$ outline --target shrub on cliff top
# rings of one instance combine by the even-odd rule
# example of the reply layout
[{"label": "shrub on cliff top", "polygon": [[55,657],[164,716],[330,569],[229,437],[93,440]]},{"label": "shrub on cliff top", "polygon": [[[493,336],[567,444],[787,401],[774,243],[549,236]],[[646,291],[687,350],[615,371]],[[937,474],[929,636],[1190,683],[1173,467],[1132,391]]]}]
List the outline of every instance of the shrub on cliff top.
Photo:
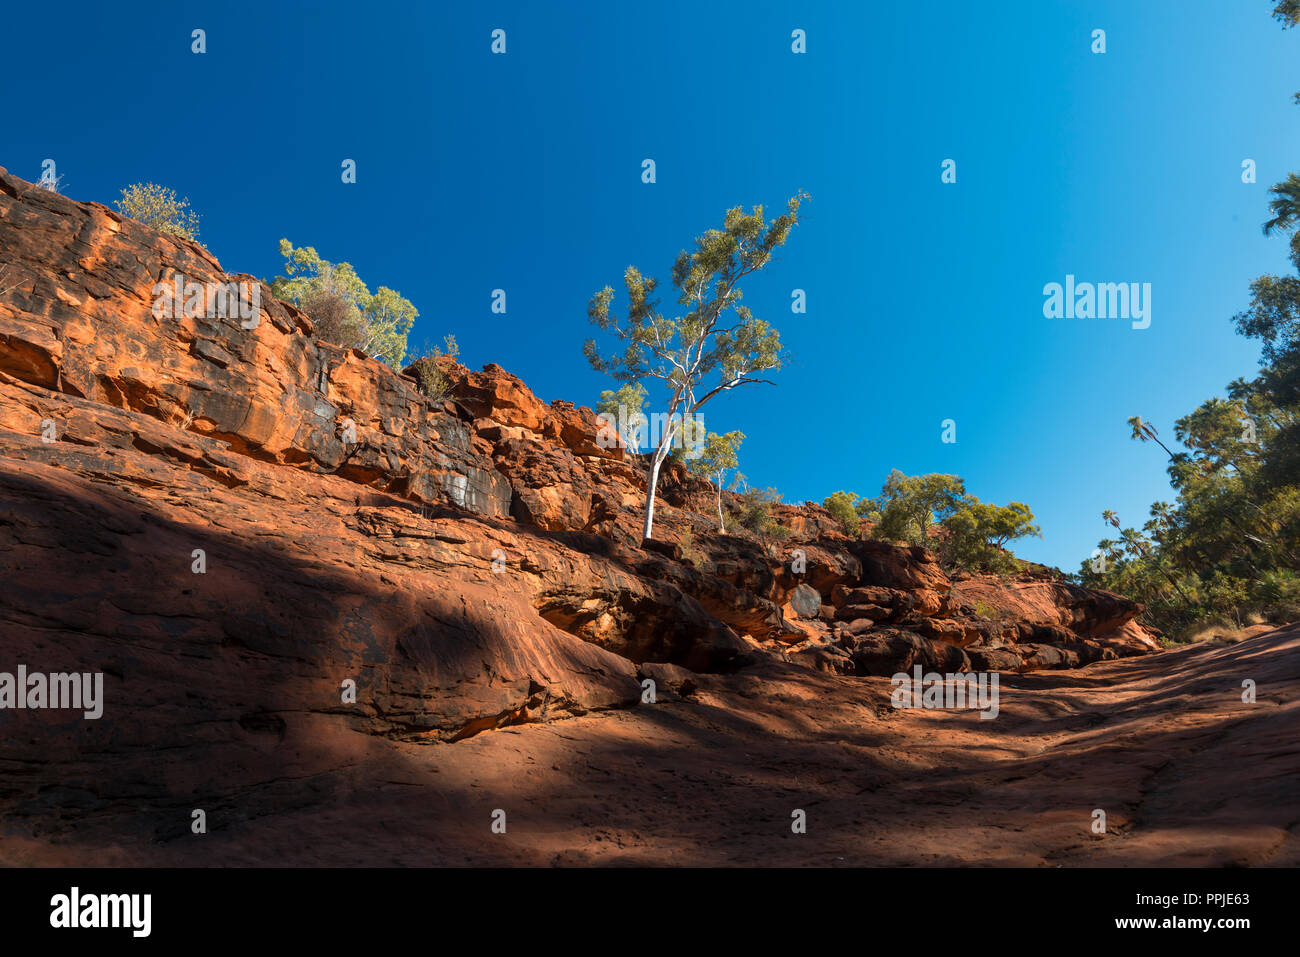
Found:
[{"label": "shrub on cliff top", "polygon": [[840,525],[845,533],[853,538],[857,538],[860,533],[862,517],[854,506],[860,496],[846,491],[837,491],[823,501],[823,506]]},{"label": "shrub on cliff top", "polygon": [[426,345],[414,355],[410,364],[414,367],[421,391],[436,404],[444,401],[451,395],[452,381],[447,372],[447,367],[455,362],[459,355],[458,345],[453,335],[446,335],[442,347]]},{"label": "shrub on cliff top", "polygon": [[189,208],[189,200],[183,197],[178,199],[173,190],[153,183],[135,183],[121,190],[122,198],[114,202],[118,211],[128,217],[163,233],[197,241],[199,232],[199,216]]},{"label": "shrub on cliff top", "polygon": [[775,488],[761,489],[750,488],[742,493],[738,519],[741,525],[758,537],[767,552],[771,552],[773,544],[784,540],[792,534],[790,529],[779,524],[773,513],[773,506],[781,502],[782,496]]},{"label": "shrub on cliff top", "polygon": [[294,248],[287,238],[281,239],[279,250],[286,259],[285,276],[275,278],[271,284],[274,295],[281,300],[292,302],[312,318],[317,336],[338,345],[356,348],[384,362],[394,369],[401,369],[406,351],[407,338],[418,312],[411,302],[392,289],[382,285],[373,296],[349,263],[332,263],[321,258],[313,247]]},{"label": "shrub on cliff top", "polygon": [[930,527],[936,523],[941,523],[956,511],[966,499],[963,479],[956,476],[933,473],[909,477],[895,468],[891,473],[882,489],[881,495],[875,500],[862,499],[855,506],[858,514],[864,516],[878,514],[872,534],[878,538],[924,545],[930,545]]},{"label": "shrub on cliff top", "polygon": [[1007,548],[1011,542],[1027,537],[1040,537],[1040,530],[1028,505],[1015,502],[1002,506],[984,502],[966,492],[964,482],[959,476],[939,474],[908,476],[894,469],[876,499],[861,498],[854,503],[851,493],[838,492],[823,503],[837,517],[850,515],[872,522],[871,537],[932,548],[942,564],[950,568],[1008,574],[1022,570],[1022,565]]},{"label": "shrub on cliff top", "polygon": [[1032,511],[1023,503],[1012,502],[1005,506],[982,502],[970,496],[943,522],[944,534],[935,546],[943,561],[957,567],[970,570],[982,569],[1002,574],[1009,574],[1020,570],[1020,564],[1006,547],[1012,541],[1027,537],[1040,537],[1040,528],[1034,524]]}]

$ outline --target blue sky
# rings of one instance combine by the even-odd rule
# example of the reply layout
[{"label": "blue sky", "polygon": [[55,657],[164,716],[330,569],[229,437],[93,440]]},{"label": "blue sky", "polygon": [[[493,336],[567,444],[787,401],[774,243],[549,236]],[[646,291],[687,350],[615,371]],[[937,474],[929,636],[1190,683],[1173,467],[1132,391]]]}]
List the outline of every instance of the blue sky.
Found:
[{"label": "blue sky", "polygon": [[[1300,31],[1282,31],[1267,0],[938,2],[340,3],[63,3],[53,25],[44,7],[14,4],[6,13],[5,121],[0,131],[0,165],[35,181],[44,158],[55,158],[66,196],[109,203],[132,181],[170,185],[202,215],[201,237],[227,270],[277,275],[280,236],[355,266],[368,285],[396,287],[420,309],[411,345],[455,333],[467,364],[501,363],[545,398],[590,404],[609,383],[582,358],[588,297],[633,264],[668,283],[673,256],[733,205],[780,207],[797,188],[812,194],[804,220],[774,264],[745,288],[745,302],[779,328],[792,357],[774,387],[733,391],[704,410],[711,430],[743,430],[742,472],[798,502],[842,489],[876,495],[889,470],[956,472],[982,500],[1028,502],[1045,534],[1018,546],[1021,556],[1074,570],[1103,534],[1102,508],[1140,525],[1152,500],[1171,497],[1159,448],[1129,441],[1126,417],[1140,413],[1172,440],[1172,421],[1257,366],[1257,348],[1231,329],[1255,275],[1286,270],[1285,241],[1262,237],[1268,187],[1299,165]],[[1042,287],[1070,273],[1082,281],[1152,283],[1152,327],[1134,331],[1122,320],[1044,319]],[[507,290],[507,315],[490,313],[492,289]],[[790,313],[791,289],[807,291],[807,314]],[[507,54],[490,53],[492,29],[506,29]],[[206,30],[207,54],[190,53],[192,29]],[[341,183],[342,159],[357,160],[357,183]],[[1258,183],[1240,182],[1244,158],[1256,160]],[[657,183],[641,183],[642,159],[656,160]],[[940,183],[945,158],[957,160],[957,183]],[[957,421],[957,443],[941,443],[941,422]],[[806,30],[807,53],[791,53],[793,29]],[[1107,52],[1091,53],[1092,30],[1106,30]]]}]

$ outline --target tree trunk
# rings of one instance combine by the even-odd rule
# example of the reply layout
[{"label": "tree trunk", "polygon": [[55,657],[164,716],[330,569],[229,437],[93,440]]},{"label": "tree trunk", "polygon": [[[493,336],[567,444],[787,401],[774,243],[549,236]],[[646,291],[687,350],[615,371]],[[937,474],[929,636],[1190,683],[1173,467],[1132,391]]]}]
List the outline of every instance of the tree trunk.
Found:
[{"label": "tree trunk", "polygon": [[667,444],[661,444],[660,448],[657,449],[653,458],[647,481],[647,493],[643,527],[643,540],[652,538],[655,499],[658,479],[663,461],[666,456]]},{"label": "tree trunk", "polygon": [[720,525],[720,529],[721,533],[725,534],[725,520],[723,514],[721,498],[722,489],[721,482],[721,476],[719,475],[716,485],[717,489],[717,508]]},{"label": "tree trunk", "polygon": [[660,438],[653,457],[647,480],[647,494],[643,525],[643,541],[652,538],[655,499],[658,479],[663,461],[668,455],[676,430],[673,424],[673,416],[677,409],[681,391],[677,391],[670,405],[666,427]]}]

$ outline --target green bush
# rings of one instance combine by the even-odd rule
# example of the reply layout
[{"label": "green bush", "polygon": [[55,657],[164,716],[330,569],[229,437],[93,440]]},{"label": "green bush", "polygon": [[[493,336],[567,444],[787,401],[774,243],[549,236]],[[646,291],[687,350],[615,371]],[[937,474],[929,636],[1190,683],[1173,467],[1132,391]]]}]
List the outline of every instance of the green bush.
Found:
[{"label": "green bush", "polygon": [[414,369],[421,391],[436,404],[440,404],[450,397],[453,383],[447,373],[447,367],[457,360],[459,352],[456,340],[453,335],[446,335],[442,347],[427,345],[416,353],[409,363]]},{"label": "green bush", "polygon": [[373,296],[349,263],[332,263],[321,258],[313,247],[294,248],[287,238],[281,239],[279,250],[286,260],[285,275],[272,280],[271,287],[276,298],[294,303],[312,318],[316,335],[338,345],[355,348],[384,362],[394,369],[403,369],[408,334],[419,314],[411,302],[392,289],[381,285]]},{"label": "green bush", "polygon": [[840,525],[844,532],[852,538],[856,538],[860,535],[862,519],[854,505],[860,497],[856,494],[844,491],[837,491],[823,501],[823,506]]},{"label": "green bush", "polygon": [[748,489],[742,494],[738,517],[739,523],[758,537],[766,550],[770,551],[773,545],[790,537],[792,531],[778,523],[773,514],[773,506],[781,502],[782,495],[773,488],[766,489]]},{"label": "green bush", "polygon": [[191,210],[188,198],[177,198],[174,190],[152,183],[135,183],[121,190],[122,198],[114,202],[118,211],[128,217],[163,233],[197,241],[199,233],[199,216]]}]

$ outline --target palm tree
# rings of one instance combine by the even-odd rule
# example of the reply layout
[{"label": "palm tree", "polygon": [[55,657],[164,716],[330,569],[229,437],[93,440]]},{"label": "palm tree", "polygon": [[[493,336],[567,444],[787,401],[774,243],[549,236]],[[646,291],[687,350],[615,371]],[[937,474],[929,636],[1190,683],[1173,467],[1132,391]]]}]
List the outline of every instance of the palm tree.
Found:
[{"label": "palm tree", "polygon": [[[1132,429],[1131,438],[1144,442],[1155,441],[1168,455],[1175,468],[1185,463],[1185,457],[1182,463],[1158,437],[1158,433],[1154,426],[1146,422],[1139,416],[1132,416],[1127,420]],[[1255,550],[1253,542],[1262,544],[1271,551],[1272,545],[1245,530],[1230,513],[1224,516],[1227,520],[1248,542],[1244,547],[1253,558]],[[1109,510],[1103,514],[1103,519],[1117,528],[1119,527],[1117,518]],[[1300,200],[1300,179],[1293,175],[1291,179],[1295,179],[1296,197]],[[1259,574],[1258,566],[1248,557],[1247,563]],[[1300,216],[1300,205],[1298,205],[1294,215]],[[1206,471],[1202,462],[1202,472]]]},{"label": "palm tree", "polygon": [[1191,607],[1191,602],[1172,575],[1165,569],[1158,556],[1152,552],[1150,540],[1134,529],[1122,529],[1118,515],[1108,508],[1103,513],[1103,520],[1117,529],[1121,529],[1119,544],[1131,555],[1144,560],[1163,575],[1170,583],[1187,606]]},{"label": "palm tree", "polygon": [[1268,204],[1274,217],[1263,224],[1263,233],[1270,236],[1275,229],[1286,231],[1300,226],[1300,175],[1291,172],[1287,180],[1270,188],[1270,192],[1276,197]]},{"label": "palm tree", "polygon": [[1131,438],[1144,442],[1155,441],[1167,454],[1172,462],[1176,457],[1158,437],[1158,432],[1155,427],[1145,421],[1139,416],[1132,416],[1127,420],[1132,429]]}]

